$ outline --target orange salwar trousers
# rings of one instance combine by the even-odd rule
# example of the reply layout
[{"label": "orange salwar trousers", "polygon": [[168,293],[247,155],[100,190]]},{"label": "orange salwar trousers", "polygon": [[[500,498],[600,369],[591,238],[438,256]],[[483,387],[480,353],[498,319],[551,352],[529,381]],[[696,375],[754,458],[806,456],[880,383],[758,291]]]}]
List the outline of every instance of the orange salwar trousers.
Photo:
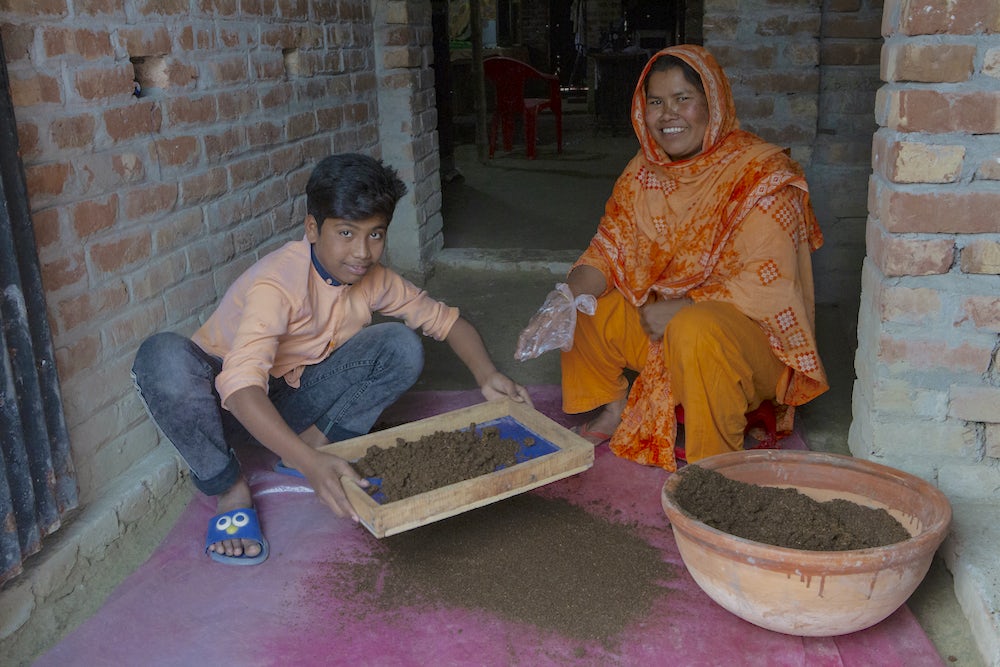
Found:
[{"label": "orange salwar trousers", "polygon": [[[776,397],[776,389],[787,369],[773,353],[763,330],[731,304],[715,301],[703,301],[684,307],[669,322],[664,333],[663,352],[675,401],[684,407],[685,446],[687,461],[692,462],[715,454],[742,449],[747,412]],[[642,328],[638,309],[615,290],[598,299],[595,316],[578,315],[572,350],[561,353],[563,410],[571,414],[586,412],[626,397],[629,385],[625,370],[641,371],[644,367],[650,340]],[[676,419],[672,406],[664,406],[663,418]]]}]

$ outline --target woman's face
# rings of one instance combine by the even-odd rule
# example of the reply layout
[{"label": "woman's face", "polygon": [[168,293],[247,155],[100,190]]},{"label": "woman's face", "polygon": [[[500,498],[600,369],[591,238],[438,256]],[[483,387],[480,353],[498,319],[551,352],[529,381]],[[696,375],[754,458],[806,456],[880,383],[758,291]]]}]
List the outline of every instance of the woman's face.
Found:
[{"label": "woman's face", "polygon": [[646,81],[646,97],[645,124],[648,131],[673,162],[691,158],[702,152],[704,138],[709,119],[708,103],[705,94],[687,80],[680,68],[674,67],[665,71],[654,71],[649,74]]}]

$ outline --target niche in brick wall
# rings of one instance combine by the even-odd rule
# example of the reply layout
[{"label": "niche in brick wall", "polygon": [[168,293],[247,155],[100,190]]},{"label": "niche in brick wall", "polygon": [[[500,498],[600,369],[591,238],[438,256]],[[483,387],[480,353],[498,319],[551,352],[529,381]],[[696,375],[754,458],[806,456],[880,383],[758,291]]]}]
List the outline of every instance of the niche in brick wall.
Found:
[{"label": "niche in brick wall", "polygon": [[155,92],[166,88],[169,80],[168,78],[166,56],[145,56],[129,58],[133,68],[135,80],[135,97],[145,97]]},{"label": "niche in brick wall", "polygon": [[300,76],[300,65],[299,48],[287,48],[282,51],[285,74],[286,78],[294,78]]}]

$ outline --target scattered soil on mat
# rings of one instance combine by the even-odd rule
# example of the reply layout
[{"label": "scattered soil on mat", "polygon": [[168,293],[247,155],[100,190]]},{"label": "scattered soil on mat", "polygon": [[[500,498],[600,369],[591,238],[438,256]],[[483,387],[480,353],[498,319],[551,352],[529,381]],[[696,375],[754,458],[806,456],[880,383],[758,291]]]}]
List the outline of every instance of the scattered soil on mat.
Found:
[{"label": "scattered soil on mat", "polygon": [[347,587],[364,609],[412,614],[414,608],[454,607],[483,610],[516,623],[532,625],[569,638],[607,642],[631,624],[647,617],[655,600],[667,593],[665,583],[674,578],[674,567],[662,560],[663,554],[636,534],[635,526],[611,523],[561,499],[549,499],[530,492],[420,528],[380,540],[373,549],[372,561],[336,570],[322,586]]},{"label": "scattered soil on mat", "polygon": [[794,489],[771,487],[735,481],[718,472],[691,464],[684,471],[675,492],[675,500],[684,511],[711,527],[736,536],[771,545],[811,551],[837,551],[870,548],[900,542],[912,536],[888,511],[863,506],[843,499],[819,502]]},{"label": "scattered soil on mat", "polygon": [[[436,431],[411,442],[397,437],[397,446],[389,448],[371,446],[353,466],[363,477],[381,477],[381,484],[370,492],[382,491],[386,502],[402,500],[411,496],[492,472],[499,468],[515,464],[520,443],[514,439],[502,438],[498,427],[484,427],[478,434],[474,422],[468,430]],[[530,446],[534,444],[533,439],[527,438],[524,444]]]}]

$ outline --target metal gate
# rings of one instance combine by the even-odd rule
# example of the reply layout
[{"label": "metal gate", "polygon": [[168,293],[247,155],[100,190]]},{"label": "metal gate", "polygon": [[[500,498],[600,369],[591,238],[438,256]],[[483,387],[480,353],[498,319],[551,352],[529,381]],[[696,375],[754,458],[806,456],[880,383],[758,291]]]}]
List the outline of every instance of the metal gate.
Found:
[{"label": "metal gate", "polygon": [[[0,558],[0,584],[22,572],[22,560],[40,549],[42,539],[57,529],[64,514],[77,505],[77,485],[70,455],[68,434],[63,413],[38,259],[19,148],[5,59],[0,68],[0,206],[0,344],[4,355],[0,364]],[[4,52],[0,40],[0,59]]]}]

